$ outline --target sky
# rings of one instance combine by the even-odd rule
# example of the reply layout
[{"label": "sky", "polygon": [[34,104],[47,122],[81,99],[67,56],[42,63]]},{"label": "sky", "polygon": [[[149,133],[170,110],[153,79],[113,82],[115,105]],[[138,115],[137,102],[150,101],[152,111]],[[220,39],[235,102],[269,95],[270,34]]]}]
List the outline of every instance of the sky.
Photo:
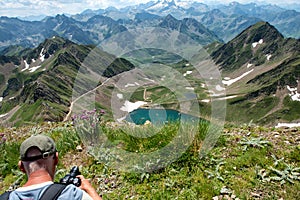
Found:
[{"label": "sky", "polygon": [[[52,16],[58,14],[76,14],[81,12],[87,9],[91,9],[96,10],[101,8],[103,9],[108,7],[113,6],[118,8],[123,7],[130,5],[135,5],[141,3],[145,3],[151,0],[0,0],[0,16],[17,17],[21,17],[37,15],[43,15]],[[193,0],[195,1],[204,3],[208,4],[212,2],[217,1],[224,3],[228,3],[234,1],[234,0],[213,0],[213,1],[207,0]],[[253,2],[258,3],[263,1],[251,0],[235,0],[236,1],[242,3],[246,3]],[[300,0],[287,0],[279,2],[283,2],[286,4],[296,3]],[[278,4],[278,2],[278,0],[264,0],[264,2],[274,4]],[[188,0],[181,0],[184,1],[190,1]]]}]

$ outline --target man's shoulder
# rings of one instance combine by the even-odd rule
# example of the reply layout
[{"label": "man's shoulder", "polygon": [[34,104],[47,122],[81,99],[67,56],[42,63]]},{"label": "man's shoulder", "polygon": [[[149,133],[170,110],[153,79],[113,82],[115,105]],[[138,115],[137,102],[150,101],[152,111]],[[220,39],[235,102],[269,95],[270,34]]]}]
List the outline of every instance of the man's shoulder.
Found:
[{"label": "man's shoulder", "polygon": [[52,187],[56,191],[56,189],[60,188],[62,189],[60,194],[59,195],[58,200],[82,200],[85,195],[84,196],[84,191],[77,187],[71,184],[69,185],[65,185],[54,183],[50,184],[44,184],[41,188],[41,184],[40,187],[30,187],[20,188],[10,193],[10,199],[19,199],[23,197],[28,197],[28,195],[32,197],[32,199],[38,199],[48,190],[46,189],[50,190],[50,193],[47,194],[50,199],[49,195],[55,196],[55,192],[51,193],[51,189],[49,188]]},{"label": "man's shoulder", "polygon": [[47,187],[54,183],[52,182],[44,182],[46,183],[37,184],[25,187],[21,187],[15,190],[10,193],[9,198],[10,199],[14,200],[15,199],[23,199],[27,197],[27,199],[38,199],[40,193],[45,191],[45,190]]},{"label": "man's shoulder", "polygon": [[86,192],[75,186],[71,184],[69,185],[67,185],[67,186],[62,192],[58,199],[59,200],[67,200],[71,199],[86,200],[92,200],[92,199]]},{"label": "man's shoulder", "polygon": [[[62,192],[65,193],[65,192],[71,194],[69,193],[74,194],[74,198],[76,199],[79,198],[81,200],[92,200],[92,199],[86,192],[75,186],[71,184],[69,185],[64,189],[66,190]],[[59,200],[63,200],[64,198],[64,197],[62,194],[60,199],[59,197]]]}]

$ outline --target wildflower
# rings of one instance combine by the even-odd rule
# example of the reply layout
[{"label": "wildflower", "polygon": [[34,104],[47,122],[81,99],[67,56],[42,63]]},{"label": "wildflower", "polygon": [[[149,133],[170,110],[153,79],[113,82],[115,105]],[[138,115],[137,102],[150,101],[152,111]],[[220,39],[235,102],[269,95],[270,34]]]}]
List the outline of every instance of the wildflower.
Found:
[{"label": "wildflower", "polygon": [[4,143],[8,140],[7,139],[4,135],[2,138],[2,142]]}]

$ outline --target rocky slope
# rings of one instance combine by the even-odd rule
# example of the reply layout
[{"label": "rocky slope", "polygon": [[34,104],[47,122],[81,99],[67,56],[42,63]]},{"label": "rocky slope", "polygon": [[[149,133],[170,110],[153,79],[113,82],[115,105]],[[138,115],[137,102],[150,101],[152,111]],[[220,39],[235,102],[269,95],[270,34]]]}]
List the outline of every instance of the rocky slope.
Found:
[{"label": "rocky slope", "polygon": [[[100,79],[94,79],[89,78],[89,74],[94,73],[92,68],[83,64],[85,59],[88,55],[96,47],[90,46],[78,45],[68,40],[58,37],[54,37],[45,41],[36,48],[19,53],[21,56],[15,56],[16,64],[10,61],[11,57],[7,56],[7,62],[1,65],[0,72],[2,78],[1,87],[1,105],[0,109],[2,114],[6,114],[18,105],[18,110],[7,120],[14,124],[20,124],[28,122],[55,121],[62,121],[67,113],[69,112],[75,79],[76,79],[78,70],[86,70],[85,76],[81,80],[80,87],[85,88],[77,91],[83,93],[87,90],[91,90],[92,85],[97,85]],[[123,59],[117,59],[113,56],[98,50],[99,55],[111,60],[112,63],[107,66],[103,65],[102,74],[99,75],[107,78],[131,69],[135,67],[131,63]],[[101,68],[101,63],[98,63],[98,67]]]}]

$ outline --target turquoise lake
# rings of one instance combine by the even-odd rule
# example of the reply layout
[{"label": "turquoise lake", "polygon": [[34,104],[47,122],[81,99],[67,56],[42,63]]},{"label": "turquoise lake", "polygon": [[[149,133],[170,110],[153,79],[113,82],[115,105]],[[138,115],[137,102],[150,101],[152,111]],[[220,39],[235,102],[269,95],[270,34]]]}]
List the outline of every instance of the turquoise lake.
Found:
[{"label": "turquoise lake", "polygon": [[193,121],[197,122],[200,118],[191,115],[185,114],[175,110],[169,109],[151,109],[139,108],[139,109],[132,111],[125,119],[126,121],[140,125],[145,124],[146,121],[150,121],[153,124],[163,124],[168,122],[183,121]]}]

